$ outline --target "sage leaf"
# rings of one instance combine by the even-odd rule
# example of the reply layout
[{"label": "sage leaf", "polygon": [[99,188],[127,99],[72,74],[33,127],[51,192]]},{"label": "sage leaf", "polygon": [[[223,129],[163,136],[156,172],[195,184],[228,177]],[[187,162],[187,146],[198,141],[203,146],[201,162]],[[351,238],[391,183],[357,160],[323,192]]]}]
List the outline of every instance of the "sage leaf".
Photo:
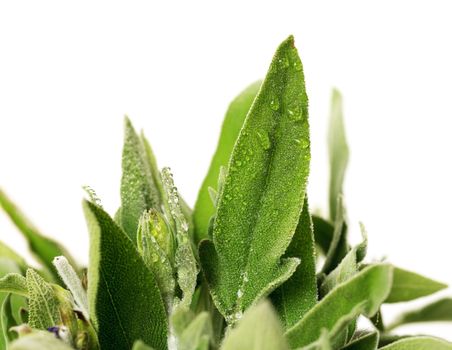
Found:
[{"label": "sage leaf", "polygon": [[321,334],[318,340],[305,347],[299,348],[296,350],[333,350],[333,348],[330,342],[328,332],[326,329],[321,329]]},{"label": "sage leaf", "polygon": [[203,312],[198,314],[194,320],[189,324],[183,332],[180,338],[178,343],[181,350],[194,350],[201,349],[204,345],[207,339],[207,346],[209,346],[209,342],[213,337],[213,331],[210,317],[207,312]]},{"label": "sage leaf", "polygon": [[73,350],[73,348],[61,340],[56,338],[53,333],[45,331],[41,331],[37,332],[34,332],[28,335],[23,336],[11,343],[8,348],[10,350],[27,350],[31,349],[36,350]]},{"label": "sage leaf", "polygon": [[338,196],[337,203],[336,218],[334,224],[334,228],[333,237],[327,251],[326,258],[322,270],[323,273],[327,274],[334,270],[346,255],[349,251],[349,247],[347,241],[347,226],[345,216],[345,211],[342,194]]},{"label": "sage leaf", "polygon": [[[164,305],[154,277],[127,236],[102,209],[94,204],[84,201],[84,209],[90,233],[90,261],[88,273],[88,297],[90,316],[98,335],[101,348],[128,349],[132,347],[135,340],[141,339],[158,350],[166,349],[167,333],[167,321]],[[135,302],[140,299],[140,303]]]},{"label": "sage leaf", "polygon": [[359,268],[359,264],[364,258],[367,247],[367,235],[365,231],[364,227],[361,223],[361,229],[363,236],[363,242],[359,244],[350,250],[344,258],[336,268],[329,274],[326,277],[323,281],[320,288],[320,293],[322,297],[332,290],[338,285],[348,280],[358,272]]},{"label": "sage leaf", "polygon": [[290,350],[283,335],[282,327],[275,312],[268,301],[264,301],[249,309],[234,329],[230,330],[225,339],[221,348],[223,350]]},{"label": "sage leaf", "polygon": [[387,327],[388,330],[391,330],[399,326],[410,323],[429,322],[452,321],[452,298],[444,298],[428,304],[418,309],[407,311],[403,313],[396,318],[392,324]]},{"label": "sage leaf", "polygon": [[334,225],[319,216],[314,215],[312,216],[314,235],[316,244],[320,249],[322,253],[326,256],[334,236]]},{"label": "sage leaf", "polygon": [[59,310],[59,302],[51,285],[46,282],[37,272],[30,268],[26,271],[26,280],[29,298],[29,325],[33,328],[44,329],[61,324],[61,316]]},{"label": "sage leaf", "polygon": [[121,217],[120,221],[124,230],[134,244],[136,241],[136,234],[139,220],[143,212],[152,208],[159,209],[161,203],[157,186],[150,166],[149,159],[142,141],[135,131],[129,119],[125,118],[125,131],[122,161],[121,196]]},{"label": "sage leaf", "polygon": [[220,172],[220,168],[227,165],[234,146],[246,116],[257,93],[261,85],[260,80],[249,86],[244,90],[230,103],[224,119],[217,147],[212,159],[207,173],[200,188],[194,209],[195,238],[197,242],[207,237],[209,222],[211,216],[215,213],[216,209],[214,205],[209,199],[209,188],[215,189]]},{"label": "sage leaf", "polygon": [[343,120],[342,103],[342,96],[338,90],[334,89],[332,93],[331,102],[331,108],[328,135],[328,143],[330,167],[329,203],[330,220],[335,220],[337,216],[337,202],[338,198],[342,193],[342,189],[347,165],[349,157],[349,150],[345,135],[345,129]]},{"label": "sage leaf", "polygon": [[64,255],[70,261],[72,266],[77,266],[74,260],[65,248],[55,241],[41,234],[16,206],[6,195],[1,189],[0,192],[0,205],[5,211],[9,217],[26,239],[32,252],[37,259],[39,261],[48,269],[52,272],[53,276],[58,280],[58,274],[54,268],[52,261],[54,257]]},{"label": "sage leaf", "polygon": [[197,262],[193,252],[192,246],[188,232],[189,225],[181,209],[180,202],[180,198],[174,183],[172,175],[169,168],[164,168],[161,173],[164,188],[171,216],[174,223],[176,234],[177,247],[175,257],[175,263],[177,274],[177,281],[179,286],[183,293],[183,297],[180,304],[186,307],[190,306],[196,285],[198,270]]},{"label": "sage leaf", "polygon": [[307,118],[307,100],[301,63],[294,45],[293,37],[289,37],[278,48],[268,71],[267,76],[248,114],[232,153],[224,186],[219,199],[217,214],[214,224],[212,241],[204,240],[200,246],[200,257],[213,299],[219,311],[225,316],[229,323],[234,323],[244,310],[261,298],[268,295],[292,275],[300,261],[296,258],[280,260],[292,238],[298,223],[303,203],[309,170],[310,154],[309,128]]},{"label": "sage leaf", "polygon": [[87,321],[89,319],[88,304],[87,294],[85,290],[82,285],[81,281],[72,267],[64,256],[59,256],[54,259],[53,263],[63,281],[72,294],[73,297],[78,307]]},{"label": "sage leaf", "polygon": [[381,348],[381,350],[414,350],[412,349],[421,350],[452,350],[452,343],[450,343],[438,338],[423,336],[417,337],[412,337],[399,340]]},{"label": "sage leaf", "polygon": [[366,334],[354,340],[341,349],[343,350],[376,350],[378,346],[379,338],[379,333],[377,332],[373,332]]},{"label": "sage leaf", "polygon": [[145,263],[153,273],[163,299],[165,302],[168,315],[172,306],[175,288],[175,282],[173,274],[173,269],[169,258],[164,248],[169,245],[168,238],[169,234],[166,230],[166,224],[160,214],[155,210],[151,209],[149,212],[145,211],[140,220],[137,236],[137,247]]},{"label": "sage leaf", "polygon": [[21,275],[17,273],[9,273],[0,279],[0,292],[5,292],[12,293],[26,297],[30,296],[29,295],[27,285],[26,278]]},{"label": "sage leaf", "polygon": [[298,347],[305,346],[314,341],[320,336],[320,332],[323,327],[330,331],[342,317],[351,313],[355,307],[365,301],[363,314],[367,316],[371,316],[377,312],[380,305],[386,298],[390,291],[392,279],[392,266],[387,264],[376,264],[367,267],[346,282],[338,286],[332,291],[313,308],[296,324],[286,332],[287,339],[292,347]]},{"label": "sage leaf", "polygon": [[136,340],[134,344],[132,350],[155,350],[152,347],[148,346],[143,342],[140,340]]},{"label": "sage leaf", "polygon": [[296,257],[301,261],[293,275],[277,289],[271,294],[271,299],[285,327],[289,328],[301,319],[317,302],[317,288],[313,228],[307,198],[305,198],[304,204],[296,230],[291,242],[284,256],[287,257]]},{"label": "sage leaf", "polygon": [[4,243],[0,241],[0,257],[6,259],[4,258],[14,261],[20,269],[21,273],[25,273],[28,266],[25,260],[13,250],[5,244]]},{"label": "sage leaf", "polygon": [[[16,326],[17,323],[13,315],[13,309],[11,303],[11,294],[8,294],[4,300],[1,309],[1,320],[4,343],[3,345],[16,339],[17,339],[17,333],[13,331],[10,331],[10,328]],[[0,344],[2,344],[1,340]],[[6,348],[6,346],[3,347]]]},{"label": "sage leaf", "polygon": [[422,276],[416,273],[395,267],[394,270],[392,289],[385,303],[394,303],[412,300],[435,293],[443,289],[447,288],[447,285]]}]

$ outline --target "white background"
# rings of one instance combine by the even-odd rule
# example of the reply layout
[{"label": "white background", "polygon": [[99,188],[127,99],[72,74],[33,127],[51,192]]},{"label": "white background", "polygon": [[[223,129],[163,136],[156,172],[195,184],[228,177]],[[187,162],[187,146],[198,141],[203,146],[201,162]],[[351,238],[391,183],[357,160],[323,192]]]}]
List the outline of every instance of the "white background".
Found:
[{"label": "white background", "polygon": [[[449,1],[305,1],[244,2],[224,1],[221,5],[210,2],[183,1],[175,2],[126,1],[122,2],[2,1],[0,7],[0,184],[45,233],[64,241],[80,261],[87,262],[87,233],[81,209],[82,185],[92,185],[110,213],[118,207],[123,116],[128,113],[137,129],[144,128],[161,165],[172,166],[177,185],[189,202],[193,203],[215,147],[223,116],[229,102],[243,87],[264,76],[276,46],[290,34],[294,34],[303,61],[310,104],[313,155],[309,191],[312,208],[326,209],[327,181],[326,127],[331,87],[337,86],[344,95],[346,128],[352,154],[346,180],[345,193],[354,242],[359,240],[358,221],[364,221],[369,233],[369,256],[376,259],[386,256],[391,262],[452,284],[450,215],[452,198],[450,156],[451,149],[452,9]],[[0,239],[24,253],[26,245],[4,215],[0,213]],[[450,325],[407,328],[400,331],[429,332],[452,339],[452,329]]]}]

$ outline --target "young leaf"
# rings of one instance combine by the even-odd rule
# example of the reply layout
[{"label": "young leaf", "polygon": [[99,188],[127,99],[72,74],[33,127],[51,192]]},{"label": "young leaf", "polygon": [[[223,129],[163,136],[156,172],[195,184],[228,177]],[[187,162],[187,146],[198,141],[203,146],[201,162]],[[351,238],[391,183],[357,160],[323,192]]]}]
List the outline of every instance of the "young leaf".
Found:
[{"label": "young leaf", "polygon": [[125,118],[125,131],[122,161],[121,198],[121,217],[120,221],[124,230],[133,242],[136,243],[136,234],[139,220],[143,212],[152,208],[160,209],[160,202],[159,192],[152,174],[147,154],[143,144],[139,137],[136,133],[129,119]]},{"label": "young leaf", "polygon": [[34,332],[28,335],[23,336],[13,342],[9,346],[8,350],[27,350],[31,349],[36,350],[73,350],[73,348],[61,340],[56,338],[52,333],[45,331],[41,331],[37,332]]},{"label": "young leaf", "polygon": [[[132,243],[125,234],[102,209],[91,203],[84,201],[84,209],[90,233],[90,261],[88,273],[88,300],[91,319],[99,335],[99,342],[102,348],[127,349],[131,348],[135,340],[141,339],[159,350],[166,349],[167,331],[167,321],[164,305],[154,277],[141,258]],[[139,304],[135,300],[140,300]]]},{"label": "young leaf", "polygon": [[136,340],[134,344],[132,350],[155,350],[152,347],[148,346],[143,342],[140,340]]},{"label": "young leaf", "polygon": [[330,219],[335,220],[337,216],[337,206],[336,206],[338,198],[342,193],[342,188],[349,156],[349,151],[345,135],[345,130],[343,121],[342,104],[342,97],[338,90],[334,89],[332,93],[331,104],[330,121],[328,133],[329,159],[330,159],[330,175],[329,198]]},{"label": "young leaf", "polygon": [[412,337],[399,340],[381,348],[381,350],[414,350],[412,349],[421,350],[452,350],[452,343],[450,343],[438,338],[423,336],[417,337]]},{"label": "young leaf", "polygon": [[174,223],[176,233],[177,247],[175,257],[175,264],[177,272],[177,280],[179,287],[183,293],[181,304],[187,307],[190,306],[192,298],[196,285],[198,270],[196,259],[193,252],[191,243],[188,232],[188,223],[181,209],[180,202],[180,198],[174,183],[172,175],[169,168],[164,168],[161,173],[162,179],[167,201],[169,206],[170,214]]},{"label": "young leaf", "polygon": [[17,273],[9,273],[0,279],[0,292],[5,292],[12,293],[26,297],[29,297],[27,286],[26,278],[21,275]]},{"label": "young leaf", "polygon": [[322,328],[329,330],[333,328],[338,321],[344,316],[349,314],[360,303],[365,302],[363,314],[371,316],[377,312],[380,305],[385,299],[390,291],[392,279],[392,266],[385,264],[378,264],[367,267],[363,270],[346,282],[338,286],[323,299],[313,308],[295,325],[285,333],[292,348],[304,346],[314,341],[320,336],[320,332]]},{"label": "young leaf", "polygon": [[344,258],[340,263],[323,281],[320,288],[320,293],[322,297],[323,297],[332,290],[338,285],[348,280],[358,272],[359,268],[359,262],[363,260],[367,247],[367,234],[366,234],[363,226],[361,225],[362,232],[363,236],[363,242],[354,247]]},{"label": "young leaf", "polygon": [[303,204],[309,168],[310,154],[309,128],[307,117],[307,100],[301,63],[292,36],[279,45],[265,80],[248,114],[233,151],[223,189],[220,195],[217,213],[213,229],[213,241],[205,240],[200,244],[200,257],[213,298],[219,311],[227,318],[229,323],[234,323],[240,313],[261,298],[269,294],[291,276],[300,262],[295,258],[280,260],[289,244],[295,231]]},{"label": "young leaf", "polygon": [[213,337],[213,333],[211,321],[210,316],[207,312],[202,312],[191,322],[183,332],[178,342],[180,350],[196,350],[200,348],[207,338],[207,346],[209,342]]},{"label": "young leaf", "polygon": [[54,257],[64,255],[70,261],[72,266],[76,266],[75,261],[67,251],[65,248],[55,241],[42,235],[6,195],[3,191],[0,190],[0,205],[24,236],[28,242],[30,249],[37,259],[47,268],[52,272],[53,276],[58,279],[58,275],[53,266],[52,261]]},{"label": "young leaf", "polygon": [[29,325],[33,328],[44,329],[61,324],[61,316],[59,310],[59,302],[52,287],[36,272],[33,269],[29,268],[26,274],[26,280],[29,297]]},{"label": "young leaf", "polygon": [[306,197],[304,204],[296,230],[291,242],[285,254],[285,257],[295,257],[299,258],[301,262],[292,276],[284,283],[279,288],[275,290],[271,296],[272,301],[282,321],[286,328],[290,328],[303,317],[305,313],[311,309],[317,303],[317,289],[314,240],[312,224],[307,198]]},{"label": "young leaf", "polygon": [[432,294],[448,287],[447,285],[430,279],[410,271],[395,267],[394,270],[394,278],[391,291],[385,303],[394,303],[413,300],[425,296]]},{"label": "young leaf", "polygon": [[377,332],[372,332],[359,337],[348,344],[344,347],[343,346],[342,350],[376,350],[378,346],[379,338],[379,333]]},{"label": "young leaf", "polygon": [[[17,323],[13,315],[13,309],[11,303],[11,294],[8,294],[4,300],[1,309],[1,320],[3,336],[5,344],[12,341],[17,338],[17,333],[9,330],[10,328],[16,326]],[[2,344],[1,340],[0,344]]]},{"label": "young leaf", "polygon": [[249,86],[236,97],[229,106],[224,119],[221,132],[216,150],[211,161],[209,169],[200,189],[194,209],[195,238],[197,243],[207,237],[209,221],[211,216],[215,214],[215,208],[212,202],[209,198],[209,188],[215,188],[217,184],[217,180],[219,176],[220,168],[227,165],[235,143],[246,116],[257,93],[261,85],[260,80]]},{"label": "young leaf", "polygon": [[222,350],[288,350],[289,348],[283,335],[283,331],[277,316],[268,301],[264,301],[248,310],[243,317],[238,323],[237,327],[229,331],[223,343]]},{"label": "young leaf", "polygon": [[452,321],[452,298],[444,298],[433,302],[419,309],[414,310],[405,312],[398,317],[392,324],[387,327],[388,330],[391,330],[401,325],[410,323],[429,322],[448,321]]},{"label": "young leaf", "polygon": [[82,285],[81,281],[72,267],[64,256],[58,256],[53,261],[55,267],[64,283],[71,292],[78,307],[87,321],[89,319],[88,304],[87,294]]}]

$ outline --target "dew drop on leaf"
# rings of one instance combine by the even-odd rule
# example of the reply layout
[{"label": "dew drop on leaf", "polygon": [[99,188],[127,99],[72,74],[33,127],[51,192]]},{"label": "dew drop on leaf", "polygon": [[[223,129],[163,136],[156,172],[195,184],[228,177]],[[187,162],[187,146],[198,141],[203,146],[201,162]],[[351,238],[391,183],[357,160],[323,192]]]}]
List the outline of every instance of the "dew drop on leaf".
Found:
[{"label": "dew drop on leaf", "polygon": [[280,105],[278,97],[274,96],[273,95],[270,101],[270,107],[272,110],[277,111],[280,107]]},{"label": "dew drop on leaf", "polygon": [[267,132],[263,131],[261,132],[257,132],[257,134],[260,144],[263,148],[264,150],[268,150],[271,146],[271,142]]},{"label": "dew drop on leaf", "polygon": [[303,114],[302,109],[299,104],[293,104],[288,107],[287,112],[289,119],[293,121],[298,121],[302,119],[303,118]]}]

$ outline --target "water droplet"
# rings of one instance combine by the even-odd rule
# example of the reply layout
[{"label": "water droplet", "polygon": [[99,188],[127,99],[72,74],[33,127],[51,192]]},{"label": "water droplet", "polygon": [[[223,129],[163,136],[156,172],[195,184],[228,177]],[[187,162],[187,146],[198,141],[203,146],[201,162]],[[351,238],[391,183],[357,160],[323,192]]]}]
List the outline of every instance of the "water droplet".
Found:
[{"label": "water droplet", "polygon": [[293,121],[298,121],[302,119],[303,117],[303,113],[302,109],[299,104],[293,104],[288,107],[287,112],[289,119]]},{"label": "water droplet", "polygon": [[239,299],[242,298],[243,294],[243,292],[240,288],[237,292],[237,296]]},{"label": "water droplet", "polygon": [[293,140],[299,145],[300,145],[301,148],[305,149],[309,147],[309,140],[307,138],[301,137],[303,138]]},{"label": "water droplet", "polygon": [[267,132],[263,131],[261,132],[257,132],[257,135],[260,143],[264,150],[268,150],[271,146],[271,142]]},{"label": "water droplet", "polygon": [[270,108],[275,111],[277,111],[280,107],[280,105],[278,97],[274,96],[273,96],[270,101]]}]

